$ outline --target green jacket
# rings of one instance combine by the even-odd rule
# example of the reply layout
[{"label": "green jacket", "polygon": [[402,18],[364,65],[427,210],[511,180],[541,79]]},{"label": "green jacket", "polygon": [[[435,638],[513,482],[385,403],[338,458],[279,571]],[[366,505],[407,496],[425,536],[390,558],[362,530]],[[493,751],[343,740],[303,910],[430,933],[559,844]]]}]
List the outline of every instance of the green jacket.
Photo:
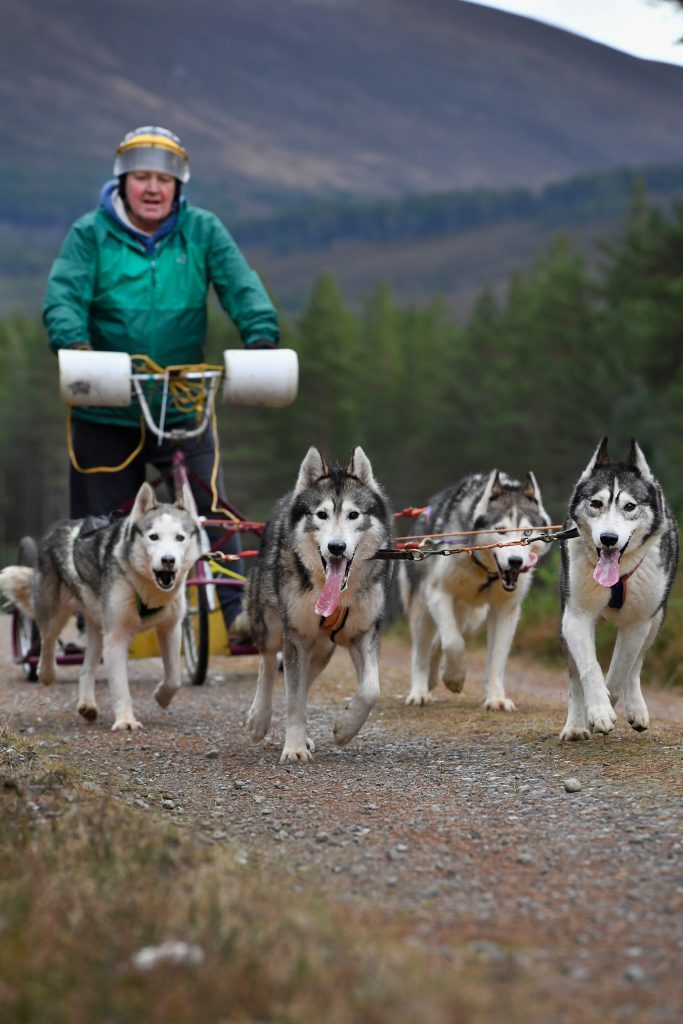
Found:
[{"label": "green jacket", "polygon": [[[221,304],[237,328],[245,346],[258,341],[278,342],[277,314],[257,274],[249,266],[229,232],[214,214],[182,202],[173,226],[151,246],[135,236],[102,206],[78,219],[71,228],[49,275],[43,316],[53,351],[78,343],[88,343],[96,350],[110,350],[149,355],[160,366],[203,362],[207,320],[207,292],[212,283]],[[74,416],[96,422],[135,426],[141,421],[139,407],[136,401],[128,408],[81,407],[74,409]]]}]

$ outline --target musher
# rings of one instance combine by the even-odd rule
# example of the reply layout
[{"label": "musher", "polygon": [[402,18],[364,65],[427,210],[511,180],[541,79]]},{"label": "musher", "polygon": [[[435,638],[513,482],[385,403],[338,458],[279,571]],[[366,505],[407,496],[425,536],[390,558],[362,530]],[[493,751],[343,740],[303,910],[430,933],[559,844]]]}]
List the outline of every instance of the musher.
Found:
[{"label": "musher", "polygon": [[[262,283],[217,215],[189,204],[181,191],[190,178],[189,156],[177,135],[162,127],[147,126],[128,132],[116,150],[113,168],[114,179],[103,185],[99,207],[79,218],[69,230],[48,278],[44,312],[50,347],[121,351],[148,356],[159,366],[202,363],[207,329],[207,295],[212,284],[219,302],[237,328],[243,344],[251,349],[276,347],[279,337],[277,314]],[[137,493],[150,463],[162,474],[170,470],[173,447],[141,429],[140,407],[136,401],[126,408],[78,407],[72,413],[72,455],[69,485],[71,518],[104,515],[123,505]],[[209,485],[217,452],[210,428],[200,438],[181,442],[188,470]],[[221,586],[218,591],[228,634],[243,629],[243,620],[235,623],[241,609],[242,588]],[[192,489],[200,514],[211,515],[211,493],[196,485]],[[127,465],[117,472],[82,473],[73,463],[81,469]],[[237,534],[223,550],[240,551]],[[178,425],[184,415],[176,410],[166,421]],[[222,474],[218,464],[217,491],[224,494]]]}]

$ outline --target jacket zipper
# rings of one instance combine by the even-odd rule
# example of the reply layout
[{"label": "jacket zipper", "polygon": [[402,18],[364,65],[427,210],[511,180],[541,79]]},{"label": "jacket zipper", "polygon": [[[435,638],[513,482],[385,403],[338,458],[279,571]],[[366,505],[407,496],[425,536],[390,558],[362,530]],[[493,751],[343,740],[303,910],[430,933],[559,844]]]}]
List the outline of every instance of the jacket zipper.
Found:
[{"label": "jacket zipper", "polygon": [[[156,321],[155,309],[156,305],[156,260],[153,254],[150,260],[151,283],[150,320],[150,324],[155,323]],[[156,340],[153,335],[149,340],[148,344],[150,353],[152,354],[152,358],[156,360],[156,347],[155,342]]]}]

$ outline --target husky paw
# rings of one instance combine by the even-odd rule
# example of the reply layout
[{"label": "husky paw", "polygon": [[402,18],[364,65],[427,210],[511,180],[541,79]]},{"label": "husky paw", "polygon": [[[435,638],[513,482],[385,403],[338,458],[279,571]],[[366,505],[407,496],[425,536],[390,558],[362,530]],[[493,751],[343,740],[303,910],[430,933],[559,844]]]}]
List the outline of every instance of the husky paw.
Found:
[{"label": "husky paw", "polygon": [[560,741],[565,741],[569,742],[578,741],[586,741],[590,739],[590,731],[587,726],[578,724],[567,723],[563,728],[559,735]]},{"label": "husky paw", "polygon": [[405,704],[409,706],[426,706],[434,703],[434,698],[431,693],[417,692],[413,692],[411,691],[405,699]]},{"label": "husky paw", "polygon": [[290,762],[299,763],[309,763],[313,761],[313,754],[308,745],[309,741],[307,740],[304,750],[298,748],[285,746],[281,754],[280,763],[286,763]]},{"label": "husky paw", "polygon": [[354,706],[353,700],[348,708],[343,712],[335,722],[333,728],[333,738],[336,745],[341,746],[347,744],[358,732],[367,719],[368,715],[370,711],[370,707],[360,704]]},{"label": "husky paw", "polygon": [[178,691],[178,687],[171,687],[162,682],[158,686],[154,692],[155,701],[163,708],[167,708]]},{"label": "husky paw", "polygon": [[627,720],[634,730],[640,732],[647,730],[650,723],[648,710],[643,700],[640,702],[626,705],[626,716]]},{"label": "husky paw", "polygon": [[605,705],[595,705],[586,709],[587,720],[590,730],[594,733],[608,734],[609,732],[613,731],[616,720],[616,715],[610,703]]},{"label": "husky paw", "polygon": [[139,730],[144,728],[142,724],[132,716],[130,716],[125,718],[117,719],[111,727],[111,731],[122,731],[126,730],[131,731]]},{"label": "husky paw", "polygon": [[264,738],[268,731],[271,722],[272,712],[272,708],[256,708],[252,705],[247,715],[246,722],[247,729],[253,742],[258,742]]},{"label": "husky paw", "polygon": [[98,716],[98,711],[95,704],[84,703],[78,706],[78,714],[88,721],[95,721]]},{"label": "husky paw", "polygon": [[462,674],[458,673],[448,677],[444,674],[442,680],[445,687],[452,692],[459,693],[463,691],[465,683],[465,674],[463,670]]},{"label": "husky paw", "polygon": [[500,710],[508,712],[516,710],[515,704],[511,699],[504,697],[500,697],[496,698],[488,698],[483,703],[483,708],[488,711],[495,711]]},{"label": "husky paw", "polygon": [[48,687],[52,685],[56,678],[56,672],[54,666],[49,668],[39,668],[38,673],[38,678],[42,685]]}]

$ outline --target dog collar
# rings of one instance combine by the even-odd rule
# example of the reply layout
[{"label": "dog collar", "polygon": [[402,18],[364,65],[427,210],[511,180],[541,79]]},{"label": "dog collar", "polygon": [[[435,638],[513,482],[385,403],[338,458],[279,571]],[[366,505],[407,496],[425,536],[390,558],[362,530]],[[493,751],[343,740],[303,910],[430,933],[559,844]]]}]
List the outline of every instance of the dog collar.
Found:
[{"label": "dog collar", "polygon": [[350,607],[343,608],[339,606],[332,615],[320,617],[320,628],[329,634],[330,640],[335,644],[337,634],[343,629],[348,617],[350,611]]},{"label": "dog collar", "polygon": [[606,607],[618,610],[622,608],[625,602],[627,594],[627,589],[626,585],[627,581],[636,571],[642,563],[643,559],[640,560],[632,570],[621,577],[610,589],[610,599]]}]

